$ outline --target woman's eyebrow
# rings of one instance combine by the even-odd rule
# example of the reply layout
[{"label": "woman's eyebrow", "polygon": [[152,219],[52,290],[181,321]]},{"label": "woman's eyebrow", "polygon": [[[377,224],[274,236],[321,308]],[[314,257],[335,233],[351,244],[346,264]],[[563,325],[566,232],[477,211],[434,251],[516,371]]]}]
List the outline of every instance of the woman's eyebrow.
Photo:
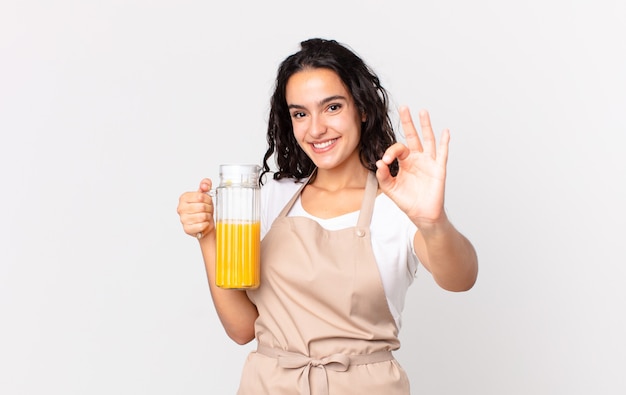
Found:
[{"label": "woman's eyebrow", "polygon": [[[346,101],[347,100],[345,96],[339,95],[334,95],[329,97],[325,98],[318,102],[317,107],[321,107],[329,103],[330,102],[338,100],[342,100]],[[302,105],[296,104],[289,104],[288,107],[290,109],[306,109],[306,107]]]}]

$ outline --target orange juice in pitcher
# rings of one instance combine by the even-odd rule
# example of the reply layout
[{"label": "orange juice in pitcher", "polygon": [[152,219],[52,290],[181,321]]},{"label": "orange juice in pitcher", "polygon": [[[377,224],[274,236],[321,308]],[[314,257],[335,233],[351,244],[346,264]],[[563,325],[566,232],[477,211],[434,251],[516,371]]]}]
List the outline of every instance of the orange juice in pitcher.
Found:
[{"label": "orange juice in pitcher", "polygon": [[226,221],[218,221],[216,225],[217,248],[216,263],[216,283],[219,287],[241,289],[254,288],[258,286],[260,278],[260,222]]},{"label": "orange juice in pitcher", "polygon": [[260,280],[260,188],[258,180],[260,167],[256,165],[220,165],[220,183],[215,192],[216,236],[216,285],[222,288],[239,289],[249,289],[258,287]]}]

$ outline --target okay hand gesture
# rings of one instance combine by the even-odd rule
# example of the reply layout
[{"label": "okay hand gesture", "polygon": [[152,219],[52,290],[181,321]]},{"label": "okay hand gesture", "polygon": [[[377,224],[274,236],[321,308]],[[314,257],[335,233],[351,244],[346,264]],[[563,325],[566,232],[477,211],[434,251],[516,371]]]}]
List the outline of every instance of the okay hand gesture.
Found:
[{"label": "okay hand gesture", "polygon": [[[433,224],[445,218],[444,205],[446,170],[450,135],[447,129],[443,131],[438,146],[436,142],[428,112],[424,110],[420,111],[419,116],[422,140],[419,136],[407,107],[401,107],[399,111],[402,125],[406,138],[406,145],[398,142],[388,148],[382,158],[376,164],[378,169],[376,174],[381,190],[393,200],[399,208],[403,210],[418,227]],[[389,167],[395,158],[399,161],[399,173],[394,177],[390,174]]]}]

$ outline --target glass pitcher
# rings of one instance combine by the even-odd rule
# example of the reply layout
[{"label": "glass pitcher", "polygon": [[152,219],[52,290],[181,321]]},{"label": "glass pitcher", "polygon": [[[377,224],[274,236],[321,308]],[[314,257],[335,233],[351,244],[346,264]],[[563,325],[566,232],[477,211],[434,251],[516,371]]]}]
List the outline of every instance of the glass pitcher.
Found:
[{"label": "glass pitcher", "polygon": [[260,166],[256,165],[227,164],[220,166],[220,183],[215,192],[216,250],[216,285],[221,288],[236,289],[251,289],[259,286],[260,278],[260,191],[259,178]]}]

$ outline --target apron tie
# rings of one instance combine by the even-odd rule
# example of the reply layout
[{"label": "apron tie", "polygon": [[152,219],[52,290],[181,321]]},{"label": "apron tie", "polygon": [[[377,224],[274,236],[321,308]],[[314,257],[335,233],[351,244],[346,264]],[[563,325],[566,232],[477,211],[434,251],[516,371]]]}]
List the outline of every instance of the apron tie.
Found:
[{"label": "apron tie", "polygon": [[387,361],[394,359],[390,351],[380,351],[369,354],[349,355],[337,353],[321,359],[312,358],[302,354],[296,353],[261,345],[258,345],[257,352],[266,356],[276,358],[280,367],[287,369],[303,369],[302,395],[311,395],[311,382],[315,383],[313,387],[319,389],[319,395],[329,395],[328,379],[326,370],[328,369],[339,372],[344,372],[348,370],[351,365],[357,365]]}]

